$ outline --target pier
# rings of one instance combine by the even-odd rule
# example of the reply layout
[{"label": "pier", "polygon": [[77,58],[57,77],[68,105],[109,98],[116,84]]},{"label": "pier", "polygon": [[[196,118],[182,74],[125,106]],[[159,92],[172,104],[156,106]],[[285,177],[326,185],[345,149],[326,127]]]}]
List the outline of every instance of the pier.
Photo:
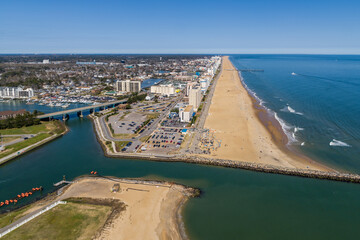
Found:
[{"label": "pier", "polygon": [[53,186],[57,187],[63,184],[71,184],[74,182],[72,181],[67,181],[65,175],[64,175],[62,180],[58,182],[53,184]]},{"label": "pier", "polygon": [[61,185],[64,184],[70,184],[74,182],[70,181],[67,181],[63,180],[61,181],[60,181],[56,183],[55,183],[52,185],[56,187]]},{"label": "pier", "polygon": [[78,113],[79,118],[80,117],[83,117],[83,111],[90,110],[90,114],[93,110],[94,112],[96,108],[100,108],[98,109],[102,110],[107,107],[114,107],[120,104],[123,104],[127,102],[127,99],[123,99],[123,100],[114,101],[100,104],[87,106],[85,107],[78,108],[60,111],[52,113],[45,114],[36,116],[39,119],[45,119],[54,117],[58,116],[62,116],[63,120],[67,120],[67,117],[68,119],[70,113]]}]

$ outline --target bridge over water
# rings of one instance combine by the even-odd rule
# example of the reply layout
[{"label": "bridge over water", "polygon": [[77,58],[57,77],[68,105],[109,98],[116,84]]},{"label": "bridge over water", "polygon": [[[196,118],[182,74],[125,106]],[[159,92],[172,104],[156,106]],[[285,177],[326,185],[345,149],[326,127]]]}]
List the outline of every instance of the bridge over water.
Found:
[{"label": "bridge over water", "polygon": [[71,113],[78,113],[79,117],[83,115],[83,111],[90,110],[90,112],[93,111],[95,111],[96,108],[103,109],[107,107],[114,107],[120,104],[123,104],[127,102],[127,99],[122,99],[124,100],[120,100],[103,103],[94,105],[87,106],[78,108],[65,110],[51,113],[40,115],[37,116],[38,119],[44,119],[58,116],[62,116],[64,120],[66,120],[66,116]]}]

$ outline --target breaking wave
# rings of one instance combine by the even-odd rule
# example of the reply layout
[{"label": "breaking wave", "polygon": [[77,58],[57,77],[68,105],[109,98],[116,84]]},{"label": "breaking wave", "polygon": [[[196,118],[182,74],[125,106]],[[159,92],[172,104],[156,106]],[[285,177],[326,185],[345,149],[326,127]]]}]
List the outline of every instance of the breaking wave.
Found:
[{"label": "breaking wave", "polygon": [[[298,142],[296,138],[295,133],[301,130],[305,130],[303,128],[297,127],[292,126],[284,121],[284,120],[280,118],[276,112],[264,106],[265,101],[258,97],[256,93],[249,88],[246,84],[242,76],[240,71],[238,71],[239,76],[242,83],[245,88],[258,102],[260,106],[264,108],[267,112],[274,116],[275,118],[279,123],[283,131],[287,137],[288,139],[288,144],[290,144]],[[287,111],[291,112],[292,111],[296,114],[302,115],[302,113],[299,113],[295,111],[295,110],[288,106]]]},{"label": "breaking wave", "polygon": [[303,113],[295,111],[295,110],[288,105],[282,109],[281,110],[281,111],[286,112],[287,112],[299,115],[303,115]]},{"label": "breaking wave", "polygon": [[344,142],[334,139],[329,143],[330,146],[345,147],[351,147],[350,145]]}]

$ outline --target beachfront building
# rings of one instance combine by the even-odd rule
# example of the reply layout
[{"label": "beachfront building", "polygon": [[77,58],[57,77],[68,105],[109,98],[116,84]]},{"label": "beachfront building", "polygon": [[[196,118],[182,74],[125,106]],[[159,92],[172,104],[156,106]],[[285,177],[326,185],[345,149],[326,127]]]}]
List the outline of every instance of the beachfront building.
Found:
[{"label": "beachfront building", "polygon": [[168,96],[176,94],[175,93],[175,87],[171,84],[167,85],[159,85],[151,86],[150,92],[155,94],[166,95]]},{"label": "beachfront building", "polygon": [[30,98],[34,96],[34,90],[31,88],[24,89],[20,87],[0,87],[0,98],[13,98],[11,99],[20,98]]},{"label": "beachfront building", "polygon": [[202,95],[201,90],[198,86],[197,88],[194,88],[190,89],[189,94],[189,104],[190,106],[191,104],[196,112],[200,104],[202,99]]},{"label": "beachfront building", "polygon": [[205,94],[210,84],[210,82],[208,78],[204,78],[206,79],[201,79],[200,81],[200,85],[202,93],[203,94]]},{"label": "beachfront building", "polygon": [[115,84],[116,91],[119,92],[140,92],[141,90],[141,81],[122,80],[118,80]]},{"label": "beachfront building", "polygon": [[181,107],[179,110],[180,121],[183,122],[190,122],[193,116],[194,110],[193,111],[193,106],[191,105],[189,105],[184,108],[185,107]]},{"label": "beachfront building", "polygon": [[186,88],[185,95],[188,96],[189,96],[190,90],[191,89],[196,85],[196,82],[189,82],[186,84]]}]

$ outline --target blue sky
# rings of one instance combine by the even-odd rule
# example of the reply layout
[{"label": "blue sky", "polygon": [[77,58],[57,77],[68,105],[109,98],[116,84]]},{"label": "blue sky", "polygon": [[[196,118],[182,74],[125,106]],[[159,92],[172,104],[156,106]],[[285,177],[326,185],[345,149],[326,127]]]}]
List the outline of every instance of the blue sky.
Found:
[{"label": "blue sky", "polygon": [[45,1],[29,0],[24,1],[10,0],[0,2],[0,53],[309,53],[340,54],[360,54],[360,1],[350,0],[311,0],[286,0],[249,0],[243,1],[217,0],[167,1],[149,0],[145,1],[127,0],[112,1],[108,0],[87,1],[77,0],[49,0]]}]

